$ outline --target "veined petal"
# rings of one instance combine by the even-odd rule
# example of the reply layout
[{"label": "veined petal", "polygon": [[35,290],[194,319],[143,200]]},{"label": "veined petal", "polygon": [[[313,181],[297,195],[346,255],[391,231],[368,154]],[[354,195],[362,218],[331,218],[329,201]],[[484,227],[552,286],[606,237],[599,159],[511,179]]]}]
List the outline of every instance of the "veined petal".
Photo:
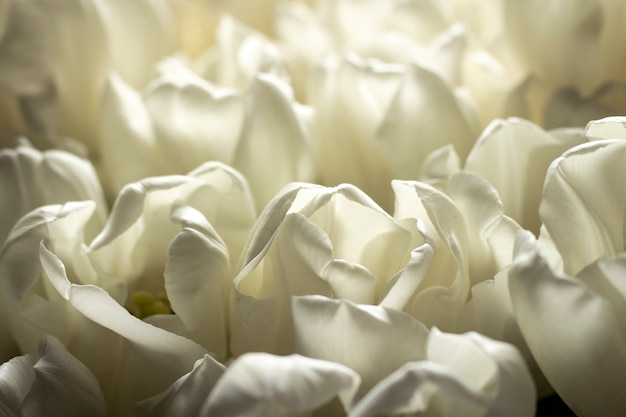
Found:
[{"label": "veined petal", "polygon": [[336,397],[340,399],[345,409],[348,409],[359,386],[360,378],[354,371],[340,364],[304,357],[299,355],[275,356],[263,353],[249,353],[238,358],[216,384],[202,410],[200,415],[222,417],[235,415],[249,417],[261,415],[296,417],[315,410]]},{"label": "veined petal", "polygon": [[621,388],[626,382],[626,335],[621,319],[616,316],[616,311],[608,300],[595,293],[581,280],[553,272],[541,255],[531,234],[527,232],[518,234],[515,261],[510,271],[510,293],[515,313],[522,333],[538,364],[555,390],[577,415],[585,416],[606,415],[619,415],[626,407],[626,403]]},{"label": "veined petal", "polygon": [[47,336],[39,343],[39,358],[33,366],[34,376],[30,389],[23,400],[20,411],[21,415],[72,416],[106,416],[106,405],[104,397],[97,380],[87,367],[69,353],[57,339],[51,336]]},{"label": "veined petal", "polygon": [[599,140],[578,146],[566,152],[552,163],[547,174],[540,209],[540,216],[556,247],[562,255],[565,273],[573,275],[598,258],[623,252],[625,248],[624,242],[626,195],[622,183],[626,176],[626,166],[623,162],[626,157],[626,140]]},{"label": "veined petal", "polygon": [[207,400],[210,393],[218,380],[227,369],[209,355],[205,355],[204,358],[198,360],[191,371],[181,377],[162,393],[139,402],[121,414],[120,417],[159,417],[182,416],[198,416],[203,405]]},{"label": "veined petal", "polygon": [[359,373],[363,381],[359,393],[363,394],[377,383],[408,361],[425,358],[425,343],[428,333],[427,329],[419,322],[403,312],[378,306],[357,305],[347,300],[335,300],[320,296],[292,297],[293,321],[296,353],[315,358],[327,360],[345,365]]}]

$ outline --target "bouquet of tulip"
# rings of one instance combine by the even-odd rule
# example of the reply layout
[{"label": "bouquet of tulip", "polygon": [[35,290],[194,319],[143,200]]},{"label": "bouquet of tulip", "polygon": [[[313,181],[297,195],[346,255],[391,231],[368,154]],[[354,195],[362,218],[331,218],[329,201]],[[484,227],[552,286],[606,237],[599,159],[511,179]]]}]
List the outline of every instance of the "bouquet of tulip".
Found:
[{"label": "bouquet of tulip", "polygon": [[537,415],[626,416],[626,409],[626,151],[626,3],[613,0],[163,0],[5,0],[0,11],[0,416],[350,416],[531,417]]}]

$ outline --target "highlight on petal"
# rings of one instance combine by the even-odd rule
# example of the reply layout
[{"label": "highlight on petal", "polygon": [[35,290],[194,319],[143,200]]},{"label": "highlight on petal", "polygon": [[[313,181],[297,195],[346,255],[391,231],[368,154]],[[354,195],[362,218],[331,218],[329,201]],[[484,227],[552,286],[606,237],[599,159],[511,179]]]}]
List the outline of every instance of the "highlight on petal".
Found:
[{"label": "highlight on petal", "polygon": [[[576,278],[552,271],[539,251],[533,236],[527,232],[518,234],[515,261],[510,271],[510,293],[516,317],[525,340],[541,369],[557,393],[577,415],[587,416],[598,415],[619,415],[626,407],[626,403],[621,388],[626,382],[626,342],[623,318],[618,314],[623,308],[624,300],[617,293],[607,298],[595,292],[594,287],[610,285],[601,275],[595,277],[596,285],[587,285],[584,281],[599,272],[593,269],[585,270]],[[619,261],[610,269],[604,269],[607,275],[618,274],[615,278],[623,276],[623,262]],[[613,305],[613,299],[619,299],[619,304]]]},{"label": "highlight on petal", "polygon": [[311,357],[330,361],[342,364],[356,371],[362,377],[362,384],[359,390],[359,397],[381,380],[409,361],[420,360],[426,356],[425,346],[428,330],[422,324],[405,313],[385,307],[355,304],[347,300],[335,300],[321,296],[292,297],[294,338],[296,353]]},{"label": "highlight on petal", "polygon": [[201,411],[201,415],[207,415],[219,417],[236,415],[241,416],[273,415],[288,416],[297,416],[312,412],[338,397],[344,409],[348,410],[361,380],[354,371],[340,364],[304,357],[299,355],[275,356],[264,353],[249,353],[238,358],[218,381]]},{"label": "highlight on petal", "polygon": [[552,163],[547,173],[540,209],[540,215],[546,229],[563,259],[564,272],[573,276],[586,266],[601,257],[623,252],[625,248],[624,233],[626,226],[624,219],[624,211],[626,207],[626,191],[622,185],[623,181],[626,177],[626,166],[623,162],[626,157],[626,140],[599,140],[578,146],[566,152]]}]

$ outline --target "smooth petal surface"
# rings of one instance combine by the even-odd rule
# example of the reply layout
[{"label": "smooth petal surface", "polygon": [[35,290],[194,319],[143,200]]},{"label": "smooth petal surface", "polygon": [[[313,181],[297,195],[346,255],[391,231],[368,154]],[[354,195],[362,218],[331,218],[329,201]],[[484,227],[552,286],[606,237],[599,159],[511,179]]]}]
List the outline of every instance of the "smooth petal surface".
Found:
[{"label": "smooth petal surface", "polygon": [[608,117],[598,120],[593,120],[588,123],[585,129],[585,136],[590,140],[615,139],[626,139],[626,117],[615,116],[613,117]]},{"label": "smooth petal surface", "polygon": [[49,336],[43,339],[39,345],[39,358],[33,366],[34,376],[30,389],[23,400],[20,411],[20,415],[73,416],[106,416],[106,405],[104,397],[97,380],[87,367],[70,354],[56,338]]},{"label": "smooth petal surface", "polygon": [[310,102],[315,109],[319,136],[318,168],[322,182],[326,184],[351,183],[363,190],[388,211],[392,206],[392,198],[389,186],[392,176],[375,135],[401,80],[402,67],[393,65],[384,65],[377,61],[365,61],[355,56],[349,56],[345,60],[327,59],[317,66],[313,72],[309,92]]},{"label": "smooth petal surface", "polygon": [[[172,309],[185,328],[184,335],[204,346],[222,360],[226,359],[227,351],[227,301],[230,273],[229,254],[224,242],[206,220],[201,222],[186,221],[181,232],[176,235],[168,248],[168,258],[164,273],[166,291]],[[191,214],[175,213],[181,217],[191,217],[194,213],[203,221],[202,215],[189,207],[181,207],[176,211],[192,211]]]},{"label": "smooth petal surface", "polygon": [[153,397],[141,401],[122,413],[119,417],[159,417],[182,416],[198,416],[203,405],[207,400],[210,393],[218,380],[227,369],[209,355],[205,355],[203,359],[199,359],[194,365],[192,371],[176,380],[167,390]]},{"label": "smooth petal surface", "polygon": [[[462,159],[468,154],[476,134],[473,127],[475,122],[469,118],[469,111],[463,108],[464,104],[457,99],[452,88],[435,73],[417,65],[409,65],[391,102],[385,110],[385,116],[377,132],[381,147],[387,159],[393,178],[404,179],[417,179],[422,162],[432,151],[450,143],[454,145],[456,151]],[[421,116],[415,118],[416,113]]]},{"label": "smooth petal surface", "polygon": [[523,227],[537,234],[540,228],[539,207],[546,172],[550,163],[568,149],[581,143],[583,139],[570,136],[556,136],[527,121],[520,119],[494,120],[484,131],[475,144],[465,162],[465,170],[485,178],[497,191],[502,202],[505,214],[513,218]]},{"label": "smooth petal surface", "polygon": [[[152,82],[144,93],[144,103],[153,123],[158,146],[163,155],[164,161],[168,164],[166,173],[184,173],[209,160],[215,160],[227,163],[232,162],[242,128],[245,109],[242,97],[233,90],[217,88],[201,78],[178,61],[170,60],[159,66],[160,76]],[[161,117],[165,113],[169,117]]]},{"label": "smooth petal surface", "polygon": [[235,19],[230,15],[222,15],[216,30],[216,45],[201,59],[199,71],[204,77],[222,87],[230,87],[241,91],[245,90],[258,74],[271,74],[287,82],[289,81],[289,77],[285,70],[282,56],[276,46],[271,41]]},{"label": "smooth petal surface", "polygon": [[251,416],[267,415],[285,417],[306,415],[338,396],[346,410],[349,407],[360,382],[359,376],[347,367],[335,363],[294,355],[283,357],[270,355],[263,353],[249,353],[236,360],[217,383],[201,412],[202,416]]},{"label": "smooth petal surface", "polygon": [[510,271],[510,289],[514,310],[522,333],[541,369],[558,394],[579,416],[620,415],[626,407],[621,388],[626,382],[626,347],[623,320],[615,314],[620,310],[613,307],[610,301],[596,293],[581,280],[553,272],[539,252],[533,237],[527,232],[518,234],[515,261]]},{"label": "smooth petal surface", "polygon": [[320,296],[292,297],[293,321],[296,353],[311,357],[340,363],[356,371],[362,377],[362,384],[359,390],[361,396],[381,380],[409,361],[419,360],[425,357],[425,343],[428,333],[427,329],[419,322],[406,314],[392,309],[376,306],[358,305],[346,300],[335,300]]},{"label": "smooth petal surface", "polygon": [[[579,86],[585,94],[593,90],[601,83],[604,68],[602,64],[600,44],[603,28],[603,16],[604,12],[601,2],[589,2],[584,0],[555,2],[548,7],[541,1],[526,1],[506,0],[503,5],[505,28],[517,53],[530,70],[558,83]],[[578,65],[583,61],[586,65]]]},{"label": "smooth petal surface", "polygon": [[626,142],[622,140],[600,140],[578,146],[565,153],[551,164],[547,176],[540,208],[540,216],[553,242],[563,257],[564,272],[570,275],[575,275],[583,268],[600,257],[613,255],[624,251],[624,210],[626,206],[626,192],[621,183],[626,176],[626,165],[622,163],[626,157]]},{"label": "smooth petal surface", "polygon": [[[112,74],[107,77],[104,89],[100,111],[101,122],[99,126],[100,139],[99,148],[102,167],[105,173],[104,179],[108,193],[116,195],[126,184],[148,176],[156,175],[167,170],[166,162],[161,160],[162,156],[158,148],[153,123],[139,92],[126,83],[118,75]],[[140,154],[142,158],[142,163],[135,163]]]},{"label": "smooth petal surface", "polygon": [[[244,100],[247,112],[232,163],[233,167],[239,170],[249,180],[252,191],[260,207],[266,205],[282,187],[288,183],[296,181],[312,181],[314,176],[314,147],[310,129],[312,114],[299,110],[293,99],[289,86],[275,76],[267,75],[258,75],[251,84]],[[280,161],[280,163],[268,164],[271,160]]]}]

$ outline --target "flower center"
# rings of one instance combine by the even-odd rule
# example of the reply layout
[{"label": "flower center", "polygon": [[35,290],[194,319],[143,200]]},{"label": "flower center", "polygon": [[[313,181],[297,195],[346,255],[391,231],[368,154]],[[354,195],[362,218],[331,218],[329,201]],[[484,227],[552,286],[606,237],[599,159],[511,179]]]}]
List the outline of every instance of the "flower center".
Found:
[{"label": "flower center", "polygon": [[127,308],[133,315],[141,319],[144,319],[150,316],[160,314],[173,314],[170,303],[165,292],[161,292],[156,295],[156,297],[146,291],[137,291],[131,295],[129,306]]}]

